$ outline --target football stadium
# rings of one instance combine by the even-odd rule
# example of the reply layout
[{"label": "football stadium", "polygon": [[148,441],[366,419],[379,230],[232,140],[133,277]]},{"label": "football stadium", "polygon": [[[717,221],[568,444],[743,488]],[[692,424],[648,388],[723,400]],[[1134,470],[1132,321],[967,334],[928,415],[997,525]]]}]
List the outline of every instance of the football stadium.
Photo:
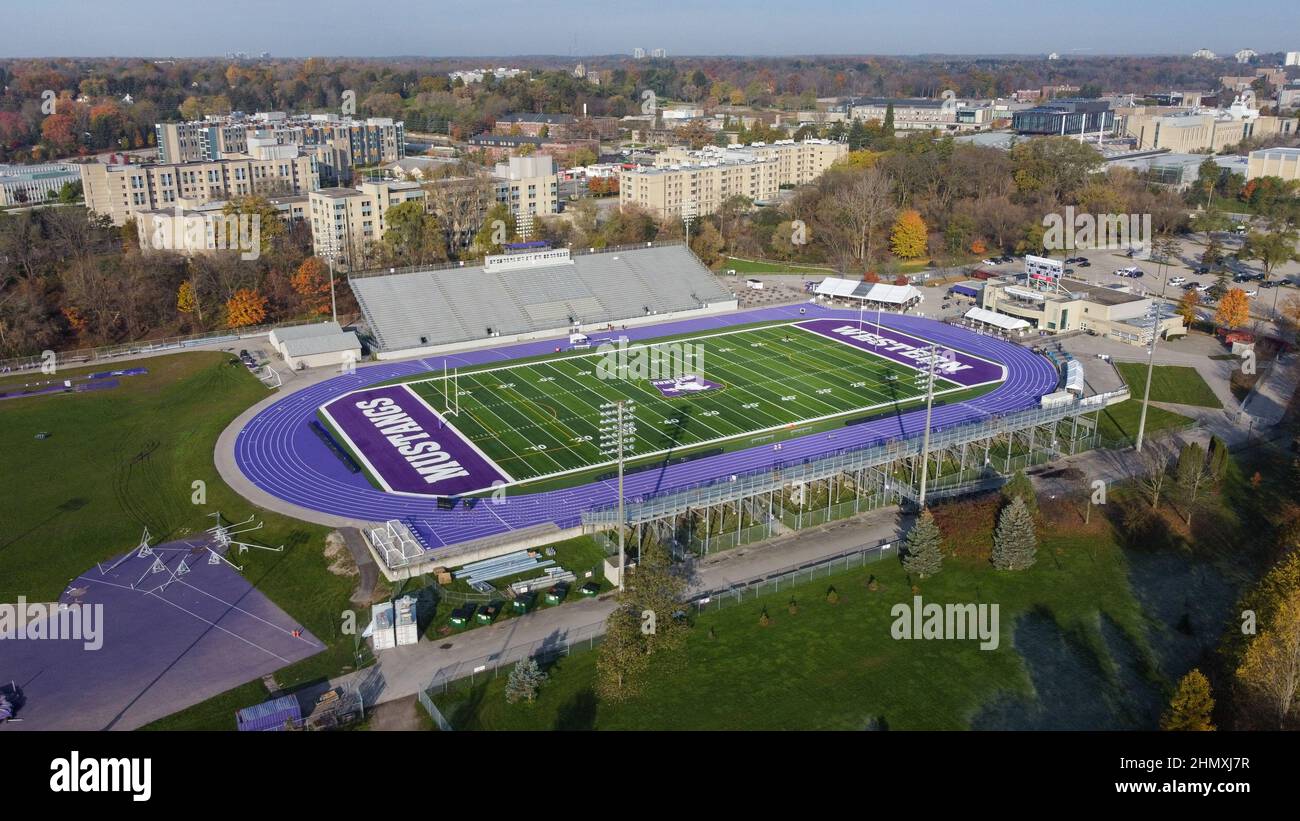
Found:
[{"label": "football stadium", "polygon": [[224,437],[244,495],[326,524],[359,523],[388,572],[474,560],[583,533],[606,533],[617,527],[619,451],[610,447],[611,408],[623,408],[624,526],[661,529],[670,538],[701,512],[729,504],[735,522],[776,532],[775,498],[802,500],[804,485],[831,487],[838,505],[851,511],[954,491],[1002,471],[1092,446],[1097,411],[1116,396],[1082,397],[1065,389],[1065,365],[1013,340],[913,314],[922,299],[913,287],[900,305],[815,297],[811,302],[739,311],[733,295],[682,244],[586,252],[530,247],[487,259],[484,265],[360,275],[351,280],[379,359],[252,407]]}]

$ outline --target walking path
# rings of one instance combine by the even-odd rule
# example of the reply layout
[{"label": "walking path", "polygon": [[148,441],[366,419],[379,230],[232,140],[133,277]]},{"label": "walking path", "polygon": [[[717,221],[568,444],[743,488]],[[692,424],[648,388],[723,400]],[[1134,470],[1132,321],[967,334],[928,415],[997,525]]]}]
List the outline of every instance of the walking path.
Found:
[{"label": "walking path", "polygon": [[[408,697],[426,688],[438,671],[474,662],[484,666],[509,657],[520,648],[561,645],[577,636],[583,639],[603,632],[603,622],[617,605],[613,594],[537,611],[486,627],[475,628],[442,641],[434,640],[380,652],[377,665],[331,681],[331,686],[357,687],[360,681],[378,670],[384,682],[377,704]],[[903,519],[895,508],[782,536],[754,546],[745,546],[707,556],[695,564],[689,585],[690,598],[756,581],[798,565],[837,555],[862,545],[899,538],[905,530]]]}]

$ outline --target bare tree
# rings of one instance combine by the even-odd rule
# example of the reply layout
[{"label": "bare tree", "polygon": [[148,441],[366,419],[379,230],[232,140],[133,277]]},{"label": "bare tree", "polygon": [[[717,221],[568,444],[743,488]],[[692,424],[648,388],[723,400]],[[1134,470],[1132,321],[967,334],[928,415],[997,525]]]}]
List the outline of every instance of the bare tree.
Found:
[{"label": "bare tree", "polygon": [[875,167],[862,171],[848,172],[828,181],[829,187],[815,213],[813,231],[826,245],[834,258],[844,266],[870,264],[877,254],[877,240],[891,221],[894,213],[892,182],[881,169]]},{"label": "bare tree", "polygon": [[1139,471],[1135,477],[1140,487],[1144,489],[1149,497],[1152,509],[1158,508],[1160,497],[1169,477],[1169,465],[1171,457],[1171,451],[1168,445],[1162,441],[1149,441],[1144,444],[1143,450],[1137,453]]}]

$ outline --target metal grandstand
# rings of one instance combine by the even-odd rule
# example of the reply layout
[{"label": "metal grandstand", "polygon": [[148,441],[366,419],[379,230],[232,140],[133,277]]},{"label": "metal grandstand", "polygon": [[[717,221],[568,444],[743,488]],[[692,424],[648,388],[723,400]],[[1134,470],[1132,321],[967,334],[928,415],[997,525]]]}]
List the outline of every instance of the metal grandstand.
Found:
[{"label": "metal grandstand", "polygon": [[[933,431],[926,456],[937,463],[928,499],[965,492],[995,476],[1056,456],[1081,452],[1096,446],[1097,428],[1094,416],[1109,404],[1128,398],[1127,388],[1052,407],[1039,407]],[[889,497],[893,502],[916,499],[914,468],[922,453],[922,437],[916,436],[867,447],[842,451],[817,459],[728,476],[668,492],[627,500],[623,522],[628,526],[661,524],[675,517],[721,505],[734,505],[799,486],[846,477],[860,493]],[[616,527],[619,519],[616,506],[605,506],[582,513],[583,528],[594,533]],[[948,456],[958,469],[945,479],[936,468]],[[1005,441],[1004,459],[993,460],[990,455],[993,445]],[[1021,455],[1012,458],[1018,442]],[[910,470],[913,478],[903,478]]]},{"label": "metal grandstand", "polygon": [[563,331],[579,323],[588,327],[678,313],[733,310],[737,300],[683,243],[651,243],[597,251],[562,249],[538,252],[536,264],[521,264],[513,254],[508,265],[494,265],[492,256],[479,266],[450,265],[349,275],[350,284],[380,350],[395,353],[495,338]]}]

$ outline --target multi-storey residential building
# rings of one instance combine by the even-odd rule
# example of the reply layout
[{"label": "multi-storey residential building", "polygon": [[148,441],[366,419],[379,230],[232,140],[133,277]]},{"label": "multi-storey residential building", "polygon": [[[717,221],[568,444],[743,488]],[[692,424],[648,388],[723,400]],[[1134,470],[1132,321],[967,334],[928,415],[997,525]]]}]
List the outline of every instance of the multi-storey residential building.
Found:
[{"label": "multi-storey residential building", "polygon": [[729,146],[725,148],[708,146],[698,151],[691,151],[683,147],[669,148],[656,156],[654,162],[656,168],[710,161],[775,161],[779,186],[796,186],[813,181],[837,161],[847,155],[849,149],[846,143],[822,139],[811,139],[806,141],[781,140],[770,143],[759,142],[744,146]]},{"label": "multi-storey residential building", "polygon": [[550,155],[540,154],[527,157],[511,157],[508,162],[496,164],[494,171],[496,196],[497,201],[508,205],[513,215],[540,215],[557,213],[559,209],[559,177],[554,159]]},{"label": "multi-storey residential building", "polygon": [[387,118],[371,118],[360,120],[330,114],[288,115],[282,112],[260,112],[250,116],[240,113],[206,118],[200,121],[155,124],[155,130],[160,162],[169,163],[221,159],[230,154],[247,153],[250,139],[270,140],[278,144],[299,146],[305,154],[315,154],[319,170],[325,180],[336,183],[350,180],[353,167],[370,166],[395,161],[405,156],[404,123]]},{"label": "multi-storey residential building", "polygon": [[780,189],[780,168],[776,158],[756,159],[704,162],[694,164],[620,171],[620,205],[637,204],[665,217],[702,216],[713,213],[730,197],[740,195],[758,203],[774,201]]},{"label": "multi-storey residential building", "polygon": [[108,216],[115,225],[123,225],[137,212],[172,208],[182,201],[197,204],[254,195],[270,197],[305,194],[319,187],[319,175],[314,157],[301,154],[294,146],[260,145],[255,139],[249,147],[251,153],[231,155],[222,160],[184,163],[116,164],[88,163],[80,167],[86,206],[91,212]]},{"label": "multi-storey residential building", "polygon": [[[239,217],[225,214],[226,201],[194,203],[181,199],[171,208],[135,212],[137,237],[141,251],[172,251],[188,255],[234,252],[245,253],[258,246],[240,247],[239,240],[259,242],[262,226],[257,226],[257,235],[250,234],[249,226],[241,223]],[[305,221],[308,213],[308,195],[267,198],[280,219],[289,224]]]},{"label": "multi-storey residential building", "polygon": [[311,223],[314,254],[351,266],[363,265],[369,254],[371,245],[381,240],[387,228],[385,216],[391,207],[413,200],[427,202],[427,193],[419,183],[387,180],[367,180],[353,188],[329,187],[310,192],[308,196],[308,212]]}]

